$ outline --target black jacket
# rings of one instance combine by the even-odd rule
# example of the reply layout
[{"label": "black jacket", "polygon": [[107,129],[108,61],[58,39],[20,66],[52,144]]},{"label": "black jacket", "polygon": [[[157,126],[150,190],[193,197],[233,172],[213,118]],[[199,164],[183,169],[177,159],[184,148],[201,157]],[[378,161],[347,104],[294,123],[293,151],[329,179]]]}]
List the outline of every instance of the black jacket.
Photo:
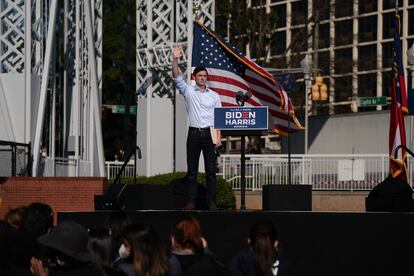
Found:
[{"label": "black jacket", "polygon": [[[230,272],[232,276],[256,276],[254,265],[254,261],[253,250],[247,249],[240,252],[237,256],[233,258],[230,267]],[[274,276],[293,276],[294,274],[287,261],[282,255],[278,255],[273,265],[272,270]]]},{"label": "black jacket", "polygon": [[202,276],[225,275],[225,270],[223,266],[217,262],[214,256],[210,254],[206,254],[202,252],[197,253],[181,255],[177,254],[174,254],[177,258],[181,266],[182,274],[183,276],[192,275]]}]

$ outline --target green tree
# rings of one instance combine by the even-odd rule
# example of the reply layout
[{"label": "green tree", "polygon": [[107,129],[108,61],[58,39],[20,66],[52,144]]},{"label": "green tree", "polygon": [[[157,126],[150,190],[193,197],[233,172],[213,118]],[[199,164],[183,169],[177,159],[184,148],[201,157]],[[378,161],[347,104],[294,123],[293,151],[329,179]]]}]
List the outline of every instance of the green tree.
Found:
[{"label": "green tree", "polygon": [[[124,0],[105,0],[103,4],[103,55],[102,59],[103,73],[102,93],[103,95],[103,104],[113,104],[117,105],[124,104],[125,100],[129,100],[130,105],[135,103],[135,45],[136,35],[135,28],[136,16],[135,1],[130,0],[130,7],[127,11],[127,6],[128,2]],[[103,133],[105,156],[106,160],[113,160],[115,153],[124,147],[124,130],[123,126],[125,119],[123,114],[112,114],[107,110],[103,115]],[[127,138],[130,144],[129,147],[135,144],[135,116],[130,115],[127,121],[128,127],[128,131]],[[130,39],[128,43],[127,39],[127,14],[130,18],[129,31]],[[130,54],[128,59],[126,59],[126,54],[128,48]]]}]

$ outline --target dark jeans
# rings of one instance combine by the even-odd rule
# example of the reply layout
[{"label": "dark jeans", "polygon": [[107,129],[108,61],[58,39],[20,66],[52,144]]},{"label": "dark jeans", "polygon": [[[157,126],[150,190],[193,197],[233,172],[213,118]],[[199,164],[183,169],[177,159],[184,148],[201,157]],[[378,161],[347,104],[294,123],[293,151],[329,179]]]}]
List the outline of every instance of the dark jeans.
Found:
[{"label": "dark jeans", "polygon": [[199,129],[189,128],[187,140],[187,170],[188,168],[187,177],[187,190],[188,194],[187,203],[194,203],[196,198],[197,190],[197,178],[199,161],[201,150],[203,153],[206,176],[206,198],[207,204],[215,203],[216,189],[216,184],[215,161],[216,161],[215,146],[212,141],[209,129]]}]

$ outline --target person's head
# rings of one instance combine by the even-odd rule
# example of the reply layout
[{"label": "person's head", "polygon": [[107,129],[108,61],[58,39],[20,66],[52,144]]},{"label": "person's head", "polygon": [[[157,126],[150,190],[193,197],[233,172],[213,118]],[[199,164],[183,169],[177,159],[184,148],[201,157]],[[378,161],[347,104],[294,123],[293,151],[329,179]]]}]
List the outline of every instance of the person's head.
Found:
[{"label": "person's head", "polygon": [[271,275],[271,268],[277,254],[278,248],[278,233],[276,228],[272,222],[268,220],[262,220],[255,223],[252,227],[250,231],[250,237],[248,241],[253,252],[254,256],[254,262],[255,270],[257,275]]},{"label": "person's head", "polygon": [[91,253],[92,257],[92,262],[95,266],[97,268],[101,271],[106,275],[112,271],[113,267],[113,262],[114,260],[112,252],[112,243],[110,234],[108,229],[104,228],[97,228],[89,231],[89,236],[88,249]]},{"label": "person's head", "polygon": [[125,247],[130,252],[137,275],[148,275],[159,276],[168,275],[170,270],[170,263],[161,241],[155,231],[151,226],[139,224],[133,224],[124,228],[123,233]]},{"label": "person's head", "polygon": [[111,212],[107,218],[105,222],[105,228],[109,229],[109,234],[112,240],[112,251],[114,255],[118,254],[119,249],[122,244],[123,239],[122,234],[123,229],[127,226],[132,224],[132,221],[130,217],[124,212],[120,211],[118,212]]},{"label": "person's head", "polygon": [[187,217],[182,220],[173,228],[171,241],[172,243],[172,248],[174,251],[189,250],[196,252],[202,249],[203,245],[202,240],[202,234],[201,227],[198,221],[193,217]]},{"label": "person's head", "polygon": [[205,87],[208,78],[208,74],[206,69],[207,68],[199,66],[201,67],[196,67],[193,71],[193,73],[196,85],[200,87]]},{"label": "person's head", "polygon": [[72,221],[63,221],[56,225],[56,227],[48,234],[43,235],[38,238],[39,243],[53,250],[58,265],[68,268],[86,265],[92,261],[92,256],[87,247],[88,247],[89,235],[85,228],[77,223]]},{"label": "person's head", "polygon": [[5,217],[5,221],[10,224],[13,228],[18,229],[20,229],[22,221],[23,210],[25,210],[21,207],[17,207],[19,208],[10,209],[6,214]]},{"label": "person's head", "polygon": [[25,231],[29,232],[35,235],[35,236],[39,236],[48,233],[53,226],[53,217],[54,219],[53,211],[49,205],[37,202],[35,202],[24,208],[23,214],[22,215],[22,219],[21,228]]}]

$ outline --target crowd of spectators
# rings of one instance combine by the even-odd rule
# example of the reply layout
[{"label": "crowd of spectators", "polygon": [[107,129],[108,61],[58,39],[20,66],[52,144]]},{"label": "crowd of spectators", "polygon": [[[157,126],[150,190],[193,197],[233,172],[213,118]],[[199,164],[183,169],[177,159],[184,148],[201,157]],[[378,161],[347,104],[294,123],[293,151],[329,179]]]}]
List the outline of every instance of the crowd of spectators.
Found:
[{"label": "crowd of spectators", "polygon": [[86,229],[75,221],[63,221],[53,226],[54,216],[53,211],[48,205],[41,203],[33,203],[27,206],[10,210],[0,222],[0,275],[35,275],[39,276],[58,275],[83,275],[92,276],[96,275],[113,276],[121,275],[132,276],[153,276],[204,275],[208,276],[219,275],[293,275],[286,260],[279,254],[277,230],[271,221],[258,221],[252,226],[247,248],[234,257],[229,267],[222,264],[208,248],[208,244],[204,236],[199,222],[193,217],[185,217],[171,227],[170,243],[166,245],[152,226],[134,222],[123,212],[112,212],[108,217],[103,228]]}]

